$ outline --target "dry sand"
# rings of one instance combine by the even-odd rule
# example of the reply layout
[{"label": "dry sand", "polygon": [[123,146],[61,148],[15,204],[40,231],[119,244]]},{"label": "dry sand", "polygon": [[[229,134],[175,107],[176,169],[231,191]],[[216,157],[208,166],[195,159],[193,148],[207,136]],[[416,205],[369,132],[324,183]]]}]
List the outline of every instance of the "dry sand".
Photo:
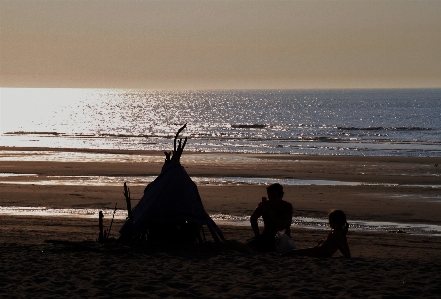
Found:
[{"label": "dry sand", "polygon": [[[125,297],[164,298],[168,297],[219,298],[441,298],[441,237],[370,231],[350,231],[347,238],[354,258],[345,260],[338,252],[333,258],[281,257],[274,253],[267,254],[253,253],[244,246],[245,240],[253,236],[250,228],[244,227],[221,226],[227,241],[221,245],[210,241],[201,245],[166,247],[138,245],[132,255],[130,248],[113,244],[101,245],[95,242],[98,234],[98,219],[2,215],[0,219],[0,298],[31,297]],[[233,159],[191,159],[192,153],[184,153],[182,163],[190,176],[221,177],[259,177],[375,183],[361,186],[329,186],[321,185],[285,187],[285,199],[293,204],[296,216],[324,217],[329,209],[338,208],[345,211],[350,220],[390,221],[404,223],[420,223],[441,225],[441,202],[423,200],[440,196],[440,188],[430,188],[423,185],[441,185],[441,167],[435,167],[441,158],[360,157],[253,155],[234,155],[246,158],[239,162]],[[41,206],[59,208],[113,208],[116,202],[120,208],[125,206],[121,187],[105,186],[24,185],[13,182],[23,181],[23,177],[4,177],[0,186],[0,206]],[[161,168],[161,162],[135,162],[128,159],[124,162],[8,161],[2,153],[13,150],[32,150],[0,147],[0,173],[39,174],[26,180],[41,180],[54,175],[70,176],[75,175],[137,176],[157,175]],[[227,185],[219,186],[203,185],[199,189],[206,211],[211,214],[249,215],[265,192],[264,185]],[[293,227],[292,234],[298,248],[311,247],[326,235],[325,231]],[[104,151],[132,155],[161,155],[154,152],[138,152]],[[131,187],[132,198],[140,198],[144,187]],[[116,237],[122,220],[118,220],[113,224],[112,235]],[[50,243],[46,240],[70,241],[72,244]],[[110,219],[105,219],[105,226],[109,225]],[[215,154],[225,158],[229,154]]]}]

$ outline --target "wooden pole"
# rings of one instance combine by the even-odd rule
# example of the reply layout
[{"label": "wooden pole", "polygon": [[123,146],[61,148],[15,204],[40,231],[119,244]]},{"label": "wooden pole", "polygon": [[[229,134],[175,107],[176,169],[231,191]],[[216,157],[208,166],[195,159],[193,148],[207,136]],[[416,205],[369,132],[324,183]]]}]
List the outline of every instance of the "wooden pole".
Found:
[{"label": "wooden pole", "polygon": [[101,211],[99,211],[99,235],[98,242],[101,243],[102,243],[104,239],[103,224],[103,212]]},{"label": "wooden pole", "polygon": [[128,213],[128,218],[129,231],[129,235],[131,246],[132,254],[134,253],[133,234],[133,218],[131,204],[130,194],[130,190],[127,186],[126,182],[124,182],[124,193],[126,200],[127,207]]},{"label": "wooden pole", "polygon": [[126,200],[128,215],[130,226],[131,232],[131,236],[133,236],[133,218],[131,204],[130,194],[130,190],[127,186],[126,182],[124,182],[124,193]]}]

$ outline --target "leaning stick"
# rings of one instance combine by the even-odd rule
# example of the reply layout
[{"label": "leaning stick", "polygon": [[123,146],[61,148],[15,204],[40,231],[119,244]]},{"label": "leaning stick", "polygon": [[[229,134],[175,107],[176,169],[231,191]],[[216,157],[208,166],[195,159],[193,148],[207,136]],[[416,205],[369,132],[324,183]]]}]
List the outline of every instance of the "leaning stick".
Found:
[{"label": "leaning stick", "polygon": [[109,229],[107,233],[106,239],[109,238],[111,229],[112,227],[113,222],[114,218],[117,208],[117,204],[116,202],[114,210],[113,215]]}]

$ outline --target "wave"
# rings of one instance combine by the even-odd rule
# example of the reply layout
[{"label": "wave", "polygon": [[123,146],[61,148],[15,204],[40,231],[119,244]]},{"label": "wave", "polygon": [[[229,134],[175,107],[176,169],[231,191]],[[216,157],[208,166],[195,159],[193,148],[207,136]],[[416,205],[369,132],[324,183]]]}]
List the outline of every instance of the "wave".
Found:
[{"label": "wave", "polygon": [[[375,143],[426,144],[439,144],[440,140],[433,140],[429,141],[425,140],[388,138],[370,138],[341,136],[337,137],[335,135],[304,136],[297,134],[288,134],[277,136],[270,134],[255,134],[251,131],[245,134],[233,132],[223,133],[214,137],[210,132],[191,134],[188,137],[200,145],[209,142],[227,143],[231,146],[230,142],[234,142],[241,146],[248,142],[267,142],[260,146],[268,146],[285,147],[282,144],[293,142],[311,142],[334,143],[346,143],[350,142]],[[115,133],[71,133],[39,131],[14,131],[2,133],[5,135],[16,135],[21,136],[26,135],[30,135],[53,138],[80,139],[131,139],[144,139],[144,144],[158,144],[166,140],[174,139],[174,135],[160,134],[151,133],[145,134]],[[339,130],[389,130],[393,129],[402,131],[404,128],[396,128],[374,127],[365,128],[349,127],[338,127]],[[417,128],[409,127],[405,130],[433,130],[428,128]],[[263,125],[245,125],[254,128],[259,128]]]},{"label": "wave", "polygon": [[268,126],[264,124],[263,124],[231,124],[231,127],[234,128],[264,128]]},{"label": "wave", "polygon": [[2,134],[9,135],[50,135],[54,136],[65,135],[64,133],[54,132],[39,132],[37,131],[33,132],[19,131],[16,131],[12,132],[6,132]]},{"label": "wave", "polygon": [[384,127],[380,126],[376,127],[339,127],[338,125],[337,129],[339,130],[352,131],[430,131],[433,129],[432,128],[412,127]]},{"label": "wave", "polygon": [[339,138],[334,137],[318,136],[314,137],[310,137],[306,136],[308,137],[300,137],[296,140],[301,141],[311,141],[328,142],[346,142],[350,140]]},{"label": "wave", "polygon": [[64,133],[60,132],[28,131],[15,131],[11,132],[6,132],[2,134],[7,135],[41,135],[58,136],[62,137],[93,138],[117,137],[127,137],[125,138],[140,137],[144,138],[151,137],[159,137],[168,138],[168,136],[157,135],[153,134],[149,135],[145,134],[131,134],[109,133]]}]

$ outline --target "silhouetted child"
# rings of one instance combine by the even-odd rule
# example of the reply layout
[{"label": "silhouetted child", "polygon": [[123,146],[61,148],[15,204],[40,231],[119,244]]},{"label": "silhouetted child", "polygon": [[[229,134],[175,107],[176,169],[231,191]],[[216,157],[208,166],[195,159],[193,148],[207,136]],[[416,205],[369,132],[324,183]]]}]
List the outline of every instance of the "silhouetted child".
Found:
[{"label": "silhouetted child", "polygon": [[347,241],[346,234],[347,234],[349,225],[346,220],[346,216],[344,212],[340,210],[333,210],[328,214],[329,220],[329,224],[332,229],[325,240],[321,241],[316,247],[303,249],[298,249],[294,250],[282,255],[286,256],[291,255],[307,256],[316,257],[332,257],[334,253],[339,249],[345,257],[350,258],[351,256],[350,250]]}]

